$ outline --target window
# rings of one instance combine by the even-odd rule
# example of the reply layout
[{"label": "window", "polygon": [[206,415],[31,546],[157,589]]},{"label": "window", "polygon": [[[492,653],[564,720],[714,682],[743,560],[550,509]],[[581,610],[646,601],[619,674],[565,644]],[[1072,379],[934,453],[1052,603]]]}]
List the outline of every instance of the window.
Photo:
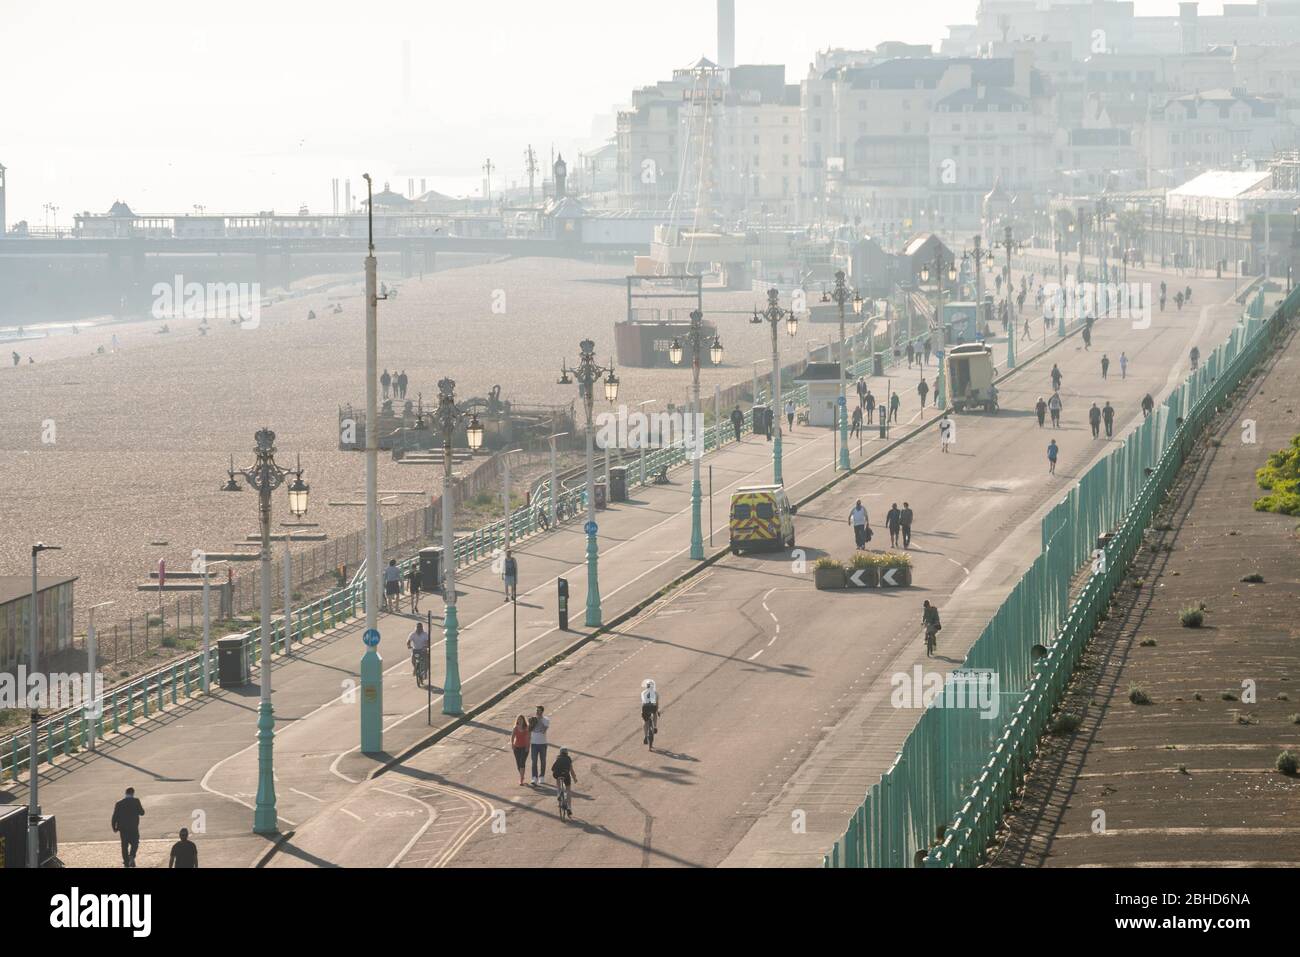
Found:
[{"label": "window", "polygon": [[751,512],[751,506],[747,504],[737,504],[733,506],[732,514],[732,518],[736,520],[746,520],[750,518]]},{"label": "window", "polygon": [[755,508],[755,514],[758,519],[769,520],[773,518],[775,513],[771,503],[759,503]]}]

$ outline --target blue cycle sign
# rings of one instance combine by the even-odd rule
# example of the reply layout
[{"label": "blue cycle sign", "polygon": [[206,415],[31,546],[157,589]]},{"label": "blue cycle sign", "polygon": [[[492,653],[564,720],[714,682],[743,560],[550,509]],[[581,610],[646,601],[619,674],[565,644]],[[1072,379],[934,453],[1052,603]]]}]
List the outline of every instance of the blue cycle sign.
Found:
[{"label": "blue cycle sign", "polygon": [[363,635],[363,643],[368,647],[374,648],[380,643],[380,632],[376,629],[367,629]]},{"label": "blue cycle sign", "polygon": [[584,530],[587,535],[595,535],[598,529],[596,521],[589,521],[584,525]]}]

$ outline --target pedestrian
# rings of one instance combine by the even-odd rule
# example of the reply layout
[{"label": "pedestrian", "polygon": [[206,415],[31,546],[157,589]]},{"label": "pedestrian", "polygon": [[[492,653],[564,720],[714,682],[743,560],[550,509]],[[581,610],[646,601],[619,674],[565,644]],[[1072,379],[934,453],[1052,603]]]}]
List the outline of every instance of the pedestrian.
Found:
[{"label": "pedestrian", "polygon": [[869,389],[866,390],[865,397],[866,420],[869,424],[873,422],[874,412],[877,403],[876,399]]},{"label": "pedestrian", "polygon": [[868,388],[865,382],[864,378],[860,377],[856,385],[856,389],[859,399],[859,406],[861,406],[865,403],[865,399],[868,392]]},{"label": "pedestrian", "polygon": [[418,606],[420,597],[421,587],[420,573],[418,562],[413,562],[407,577],[407,585],[410,598],[411,608],[411,613],[418,613],[420,609]]},{"label": "pedestrian", "polygon": [[1035,406],[1035,410],[1039,427],[1041,428],[1044,426],[1047,409],[1047,402],[1040,396]]},{"label": "pedestrian", "polygon": [[787,400],[785,407],[785,411],[790,431],[793,431],[796,411],[796,408],[793,400]]},{"label": "pedestrian", "polygon": [[913,511],[906,500],[900,513],[900,527],[902,534],[903,547],[906,548],[910,546],[911,532],[913,521]]},{"label": "pedestrian", "polygon": [[1198,368],[1200,355],[1199,348],[1195,346],[1193,346],[1189,354],[1191,368],[1194,372]]},{"label": "pedestrian", "polygon": [[733,428],[734,436],[736,442],[740,442],[742,430],[744,422],[744,415],[741,411],[739,405],[736,405],[730,417]]},{"label": "pedestrian", "polygon": [[518,714],[511,736],[511,745],[519,775],[519,783],[521,787],[525,784],[524,779],[530,748],[531,733],[527,720],[523,714]]},{"label": "pedestrian", "polygon": [[889,421],[893,422],[897,421],[901,401],[898,393],[895,392],[890,395],[889,414]]},{"label": "pedestrian", "polygon": [[861,405],[854,408],[852,415],[851,422],[850,435],[861,437],[861,432],[863,420],[863,411]]},{"label": "pedestrian", "polygon": [[385,368],[380,378],[380,382],[382,389],[382,394],[384,399],[388,399],[392,381],[392,377],[389,371]]},{"label": "pedestrian", "polygon": [[944,416],[939,423],[939,431],[941,446],[941,452],[947,455],[953,436],[953,423],[945,410]]},{"label": "pedestrian", "polygon": [[906,348],[906,356],[908,368],[911,369],[915,354],[914,344],[910,341],[909,341]]},{"label": "pedestrian", "polygon": [[505,592],[505,603],[517,598],[517,581],[518,569],[512,550],[506,550],[503,566],[503,577]]},{"label": "pedestrian", "polygon": [[400,611],[401,574],[395,559],[391,559],[389,565],[385,570],[385,607],[387,611]]},{"label": "pedestrian", "polygon": [[1049,464],[1049,474],[1054,475],[1059,451],[1056,441],[1053,438],[1049,443],[1047,451]]},{"label": "pedestrian", "polygon": [[400,394],[400,398],[405,399],[409,380],[407,375],[403,369],[397,377],[398,386]]},{"label": "pedestrian", "polygon": [[1085,347],[1085,351],[1090,351],[1091,341],[1091,329],[1086,326],[1082,332],[1081,336]]},{"label": "pedestrian", "polygon": [[111,821],[112,830],[119,835],[124,868],[134,868],[136,855],[140,843],[139,820],[145,813],[143,806],[135,796],[135,789],[129,786],[125,792],[125,796],[115,804]]},{"label": "pedestrian", "polygon": [[855,545],[858,550],[864,549],[870,538],[868,513],[859,498],[848,517],[854,533]]},{"label": "pedestrian", "polygon": [[897,547],[899,543],[899,539],[901,526],[901,513],[896,503],[892,503],[886,517],[886,524],[890,537],[890,541],[891,547]]},{"label": "pedestrian", "polygon": [[1150,394],[1148,392],[1141,401],[1141,406],[1144,418],[1149,417],[1153,411],[1154,401]]},{"label": "pedestrian", "polygon": [[1119,363],[1121,371],[1121,380],[1126,379],[1127,374],[1128,360],[1125,352],[1121,352]]},{"label": "pedestrian", "polygon": [[1108,378],[1108,372],[1110,365],[1110,361],[1107,355],[1103,354],[1101,361],[1102,376],[1104,380]]},{"label": "pedestrian", "polygon": [[1092,435],[1095,438],[1099,437],[1101,418],[1101,411],[1094,401],[1091,407],[1088,414]]},{"label": "pedestrian", "polygon": [[1059,392],[1062,379],[1062,374],[1058,366],[1054,364],[1050,373],[1050,377],[1054,392]]},{"label": "pedestrian", "polygon": [[550,723],[550,719],[544,716],[544,706],[538,705],[533,719],[530,723],[530,739],[532,762],[532,782],[534,786],[540,783],[544,783],[546,769],[547,735]]},{"label": "pedestrian", "polygon": [[929,391],[929,387],[925,379],[922,377],[917,387],[917,391],[920,398],[920,404],[923,411],[925,408]]},{"label": "pedestrian", "polygon": [[927,366],[930,358],[932,346],[930,340],[926,339],[923,344],[924,365]]},{"label": "pedestrian", "polygon": [[186,828],[182,827],[179,832],[179,840],[172,846],[169,857],[168,869],[179,868],[198,868],[198,852],[197,847],[189,838],[190,831]]},{"label": "pedestrian", "polygon": [[1113,437],[1113,427],[1115,411],[1110,402],[1108,400],[1102,410],[1102,417],[1105,425],[1106,437],[1109,439]]},{"label": "pedestrian", "polygon": [[1052,397],[1048,401],[1048,408],[1051,418],[1052,424],[1054,429],[1059,429],[1060,425],[1060,417],[1062,409],[1062,404],[1059,393],[1054,392]]},{"label": "pedestrian", "polygon": [[13,365],[17,367],[20,361],[20,355],[15,350],[12,354]]}]

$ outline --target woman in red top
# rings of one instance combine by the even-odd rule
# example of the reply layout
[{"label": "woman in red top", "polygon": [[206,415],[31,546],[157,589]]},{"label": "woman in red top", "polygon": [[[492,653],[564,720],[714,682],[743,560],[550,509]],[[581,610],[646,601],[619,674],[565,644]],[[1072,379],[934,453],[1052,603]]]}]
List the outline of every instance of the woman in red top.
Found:
[{"label": "woman in red top", "polygon": [[521,714],[517,718],[512,732],[511,743],[519,773],[519,783],[523,787],[525,770],[530,748],[530,731],[525,716]]}]

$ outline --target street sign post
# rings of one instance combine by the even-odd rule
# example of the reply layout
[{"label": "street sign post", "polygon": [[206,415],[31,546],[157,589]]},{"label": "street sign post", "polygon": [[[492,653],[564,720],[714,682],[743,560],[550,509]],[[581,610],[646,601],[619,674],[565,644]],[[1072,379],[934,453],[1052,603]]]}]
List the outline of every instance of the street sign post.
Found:
[{"label": "street sign post", "polygon": [[361,746],[363,753],[376,754],[382,750],[382,660],[377,651],[381,636],[377,628],[368,628],[363,635],[363,642],[366,648],[360,666],[361,691],[360,706]]}]

